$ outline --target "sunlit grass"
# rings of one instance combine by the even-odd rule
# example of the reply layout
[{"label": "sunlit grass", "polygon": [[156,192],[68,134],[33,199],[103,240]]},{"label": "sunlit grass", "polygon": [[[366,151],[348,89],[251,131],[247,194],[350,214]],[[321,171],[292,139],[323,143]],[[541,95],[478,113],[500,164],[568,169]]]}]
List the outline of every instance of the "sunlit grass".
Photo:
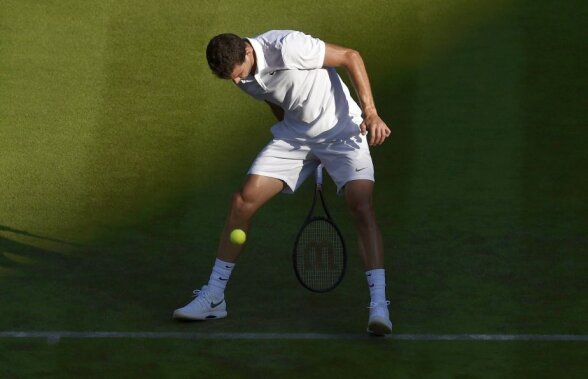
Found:
[{"label": "sunlit grass", "polygon": [[[0,165],[6,185],[2,187],[2,196],[12,200],[0,204],[0,224],[72,240],[91,241],[114,229],[137,225],[175,210],[200,193],[213,193],[219,182],[237,183],[255,154],[270,137],[271,116],[264,107],[210,74],[203,55],[207,40],[218,32],[231,31],[244,35],[253,35],[272,28],[287,28],[304,30],[325,40],[356,47],[366,55],[375,93],[403,73],[402,67],[415,67],[427,56],[428,61],[464,37],[468,28],[504,10],[510,2],[470,1],[320,2],[272,2],[260,7],[256,1],[246,1],[236,8],[228,3],[178,2],[164,6],[158,2],[102,2],[89,5],[77,1],[43,4],[9,1],[2,20],[3,59],[0,67],[6,76],[1,85],[0,105],[5,115],[0,122],[2,158]],[[414,47],[421,39],[423,24],[436,31],[437,39],[420,50]],[[381,113],[387,114],[386,104],[381,104]]]}]

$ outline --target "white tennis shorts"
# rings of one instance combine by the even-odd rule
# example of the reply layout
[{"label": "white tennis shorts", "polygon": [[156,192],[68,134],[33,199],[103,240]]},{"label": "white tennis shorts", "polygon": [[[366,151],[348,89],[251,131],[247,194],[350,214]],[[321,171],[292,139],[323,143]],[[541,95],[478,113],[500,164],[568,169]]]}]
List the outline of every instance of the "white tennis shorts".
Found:
[{"label": "white tennis shorts", "polygon": [[289,140],[273,139],[257,156],[248,173],[280,179],[286,184],[283,193],[294,193],[310,175],[314,173],[317,166],[322,162],[326,170],[337,186],[337,192],[341,195],[346,183],[350,181],[362,179],[374,181],[374,168],[367,141],[367,137],[360,134],[344,140],[318,143],[300,142]]}]

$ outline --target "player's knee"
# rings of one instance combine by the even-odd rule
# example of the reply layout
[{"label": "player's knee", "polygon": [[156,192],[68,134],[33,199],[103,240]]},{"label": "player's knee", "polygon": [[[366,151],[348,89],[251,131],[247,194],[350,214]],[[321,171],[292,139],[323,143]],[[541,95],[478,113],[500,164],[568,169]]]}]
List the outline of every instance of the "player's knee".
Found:
[{"label": "player's knee", "polygon": [[363,219],[371,217],[373,214],[373,208],[370,199],[358,199],[349,203],[349,207],[351,211],[356,218]]},{"label": "player's knee", "polygon": [[254,210],[253,202],[244,195],[241,191],[238,191],[233,194],[231,206],[232,211],[242,217],[249,217],[253,214]]}]

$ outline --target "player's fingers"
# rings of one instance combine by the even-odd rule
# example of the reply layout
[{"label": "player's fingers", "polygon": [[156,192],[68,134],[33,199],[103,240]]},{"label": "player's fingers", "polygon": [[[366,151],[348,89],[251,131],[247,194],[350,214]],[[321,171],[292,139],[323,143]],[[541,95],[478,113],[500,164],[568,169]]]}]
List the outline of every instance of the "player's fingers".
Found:
[{"label": "player's fingers", "polygon": [[384,143],[386,138],[390,135],[390,130],[386,127],[385,126],[383,127],[378,128],[375,145],[380,145]]},{"label": "player's fingers", "polygon": [[383,144],[385,142],[386,138],[390,136],[391,132],[389,128],[388,127],[384,125],[383,129],[382,127],[381,144]]},{"label": "player's fingers", "polygon": [[370,131],[369,145],[373,146],[375,143],[376,138],[377,134],[377,129],[373,128],[371,128]]},{"label": "player's fingers", "polygon": [[365,123],[366,122],[362,122],[360,126],[360,130],[362,135],[366,135],[367,131],[367,127]]},{"label": "player's fingers", "polygon": [[391,133],[390,129],[386,128],[385,127],[382,131],[381,142],[382,145],[388,137],[389,137]]},{"label": "player's fingers", "polygon": [[385,131],[383,130],[381,130],[380,135],[380,139],[379,143],[380,145],[384,143],[386,137],[385,135]]},{"label": "player's fingers", "polygon": [[376,145],[380,145],[382,144],[385,137],[384,136],[382,128],[377,128],[376,137],[375,135],[375,140],[374,144]]}]

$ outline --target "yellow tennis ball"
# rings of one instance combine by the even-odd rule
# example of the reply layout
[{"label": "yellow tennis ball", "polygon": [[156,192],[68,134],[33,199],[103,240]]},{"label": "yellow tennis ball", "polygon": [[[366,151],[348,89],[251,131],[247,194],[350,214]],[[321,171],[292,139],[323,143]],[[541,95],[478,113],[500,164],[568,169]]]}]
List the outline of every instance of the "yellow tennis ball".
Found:
[{"label": "yellow tennis ball", "polygon": [[246,234],[243,230],[239,229],[234,229],[230,234],[230,240],[233,244],[240,245],[244,244],[246,240]]}]

